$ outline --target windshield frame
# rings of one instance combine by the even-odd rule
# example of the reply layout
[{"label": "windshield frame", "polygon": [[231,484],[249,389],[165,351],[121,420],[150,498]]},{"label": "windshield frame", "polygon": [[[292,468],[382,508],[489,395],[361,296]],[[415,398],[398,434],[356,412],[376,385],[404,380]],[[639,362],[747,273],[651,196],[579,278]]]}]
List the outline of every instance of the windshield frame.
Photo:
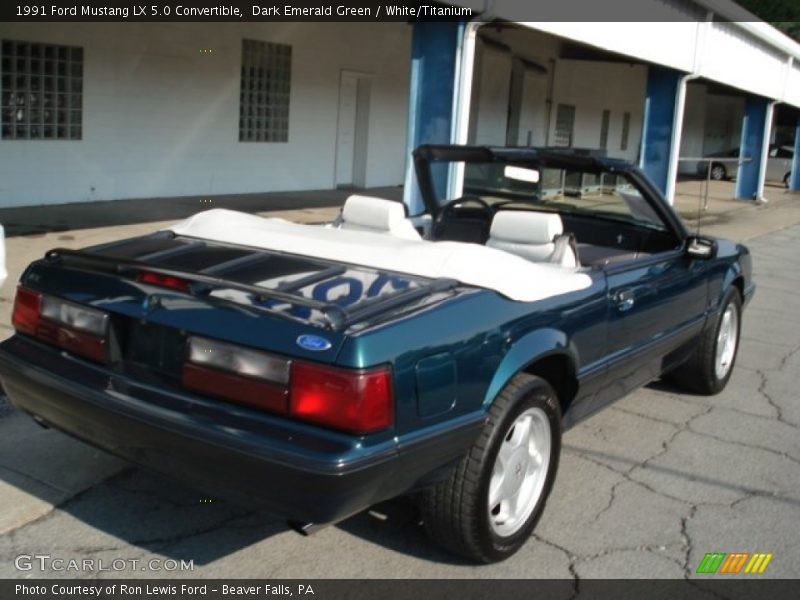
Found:
[{"label": "windshield frame", "polygon": [[[623,175],[637,190],[643,199],[664,222],[666,228],[680,240],[688,239],[689,233],[683,222],[658,189],[640,169],[631,163],[622,160],[602,157],[569,149],[514,147],[497,147],[454,145],[421,145],[413,153],[414,167],[426,212],[436,219],[443,207],[438,201],[432,173],[432,165],[440,163],[496,163],[532,169],[552,168],[581,171],[592,174],[609,173]],[[591,216],[589,211],[580,214]]]}]

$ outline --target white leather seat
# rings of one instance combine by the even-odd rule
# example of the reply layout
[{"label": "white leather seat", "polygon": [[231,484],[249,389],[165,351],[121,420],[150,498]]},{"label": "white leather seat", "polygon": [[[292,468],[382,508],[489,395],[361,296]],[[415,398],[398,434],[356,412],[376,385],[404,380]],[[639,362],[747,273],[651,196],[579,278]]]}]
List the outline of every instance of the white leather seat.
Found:
[{"label": "white leather seat", "polygon": [[563,224],[559,214],[531,211],[520,211],[506,210],[497,212],[492,221],[489,238],[485,245],[517,255],[533,262],[557,264],[566,268],[574,268],[578,266],[578,258],[571,236],[563,234]]},{"label": "white leather seat", "polygon": [[381,233],[385,233],[399,238],[411,240],[420,240],[421,236],[410,221],[405,217],[405,207],[402,203],[374,197],[359,195],[352,195],[345,201],[341,214],[333,226],[343,229]]}]

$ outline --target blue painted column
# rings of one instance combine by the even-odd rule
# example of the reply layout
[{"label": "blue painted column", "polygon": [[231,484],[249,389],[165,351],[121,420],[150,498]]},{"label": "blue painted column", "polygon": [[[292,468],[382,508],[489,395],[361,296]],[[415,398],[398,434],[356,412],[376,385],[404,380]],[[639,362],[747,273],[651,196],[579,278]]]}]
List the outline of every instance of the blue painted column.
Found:
[{"label": "blue painted column", "polygon": [[640,159],[640,166],[657,187],[666,195],[668,188],[671,154],[680,150],[673,147],[673,131],[676,126],[676,120],[683,117],[676,114],[677,92],[681,81],[682,73],[669,69],[650,65],[648,72],[645,101]]},{"label": "blue painted column", "polygon": [[795,133],[794,156],[793,162],[791,168],[791,172],[789,184],[789,188],[793,191],[800,191],[800,118],[798,118]]},{"label": "blue painted column", "polygon": [[[439,22],[415,22],[413,26],[409,106],[404,201],[408,207],[408,214],[413,216],[424,212],[424,207],[414,173],[411,151],[418,146],[427,143],[449,144],[452,139],[454,96],[454,85],[465,21]],[[434,172],[434,183],[441,194],[447,188],[447,166],[443,165]]]},{"label": "blue painted column", "polygon": [[739,163],[735,192],[735,197],[741,199],[755,200],[760,196],[763,190],[764,175],[762,158],[767,147],[769,133],[767,124],[770,102],[764,98],[752,96],[747,98],[745,104],[740,145],[740,157],[747,160]]}]

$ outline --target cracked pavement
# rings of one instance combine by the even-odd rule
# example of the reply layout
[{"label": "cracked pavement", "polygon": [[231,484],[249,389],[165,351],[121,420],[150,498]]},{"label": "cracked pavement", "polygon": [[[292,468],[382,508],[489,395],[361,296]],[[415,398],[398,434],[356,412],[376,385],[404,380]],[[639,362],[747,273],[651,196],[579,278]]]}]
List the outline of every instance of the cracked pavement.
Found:
[{"label": "cracked pavement", "polygon": [[[550,501],[533,537],[516,556],[501,564],[476,567],[449,556],[427,541],[412,503],[402,500],[387,502],[306,539],[287,530],[282,520],[220,501],[204,502],[198,493],[160,477],[127,466],[81,445],[56,432],[39,430],[21,414],[1,416],[0,484],[59,506],[53,510],[32,511],[30,521],[0,535],[0,577],[77,575],[51,571],[17,572],[12,561],[19,554],[45,553],[64,558],[101,558],[107,565],[116,558],[194,560],[194,572],[133,571],[84,573],[86,577],[189,576],[217,577],[362,578],[492,577],[501,578],[696,578],[695,570],[706,552],[772,552],[773,558],[763,577],[797,577],[800,567],[800,411],[796,391],[800,385],[800,316],[795,309],[800,276],[796,255],[800,244],[800,225],[750,240],[758,291],[744,315],[741,345],[734,374],[726,390],[715,397],[693,396],[659,382],[634,393],[567,432],[558,476]],[[43,480],[38,471],[56,462],[64,475],[63,483]],[[99,472],[108,477],[74,496],[79,480]],[[11,470],[15,456],[25,468]]]}]

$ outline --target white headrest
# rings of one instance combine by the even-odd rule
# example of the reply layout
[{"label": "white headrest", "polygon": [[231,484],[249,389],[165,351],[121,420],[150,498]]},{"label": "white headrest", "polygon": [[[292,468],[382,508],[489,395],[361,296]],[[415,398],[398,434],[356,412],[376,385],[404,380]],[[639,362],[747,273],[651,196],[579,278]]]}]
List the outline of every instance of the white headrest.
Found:
[{"label": "white headrest", "polygon": [[342,211],[342,218],[346,223],[368,228],[388,231],[405,219],[405,208],[402,203],[370,196],[352,195],[347,198]]},{"label": "white headrest", "polygon": [[375,233],[387,233],[393,236],[406,239],[417,240],[421,239],[420,235],[411,222],[405,217],[405,207],[402,203],[374,197],[357,195],[351,195],[346,201],[343,207],[339,227],[345,229],[367,231]]},{"label": "white headrest", "polygon": [[528,244],[545,244],[552,243],[555,237],[563,233],[563,225],[559,214],[531,211],[524,211],[506,210],[497,212],[491,223],[490,238],[512,242]]}]

